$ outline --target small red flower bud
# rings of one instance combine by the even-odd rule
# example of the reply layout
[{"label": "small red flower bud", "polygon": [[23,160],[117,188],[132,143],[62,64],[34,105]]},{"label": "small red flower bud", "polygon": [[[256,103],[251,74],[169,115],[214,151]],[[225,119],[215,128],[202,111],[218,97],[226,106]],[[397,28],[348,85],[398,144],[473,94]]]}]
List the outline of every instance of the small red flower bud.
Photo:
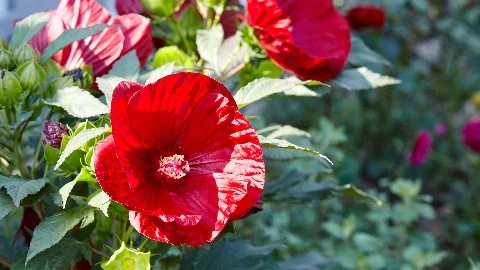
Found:
[{"label": "small red flower bud", "polygon": [[69,134],[69,132],[68,128],[64,125],[60,123],[47,120],[44,125],[43,134],[43,143],[51,146],[58,149],[60,148],[63,136]]},{"label": "small red flower bud", "polygon": [[475,116],[465,125],[462,131],[464,145],[468,147],[471,150],[475,152],[480,153],[480,116]]},{"label": "small red flower bud", "polygon": [[424,164],[429,153],[431,148],[432,142],[431,135],[427,132],[421,132],[417,137],[414,145],[412,151],[410,158],[410,164],[413,166],[418,166]]}]

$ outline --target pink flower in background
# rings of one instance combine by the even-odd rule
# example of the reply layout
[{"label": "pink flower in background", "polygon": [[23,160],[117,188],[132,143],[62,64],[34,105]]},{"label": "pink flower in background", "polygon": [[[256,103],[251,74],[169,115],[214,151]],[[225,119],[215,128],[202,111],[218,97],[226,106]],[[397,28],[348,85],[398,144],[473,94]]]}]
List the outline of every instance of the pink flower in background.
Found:
[{"label": "pink flower in background", "polygon": [[432,145],[432,139],[429,133],[425,131],[419,134],[416,139],[414,144],[410,158],[410,164],[413,166],[418,166],[424,164],[429,153]]},{"label": "pink flower in background", "polygon": [[94,0],[62,0],[56,10],[50,12],[50,19],[46,26],[29,42],[38,51],[42,53],[50,43],[60,36],[63,31],[70,29],[92,26],[98,24],[110,24],[115,26],[110,27],[101,32],[90,37],[73,43],[60,51],[53,56],[53,60],[57,62],[68,71],[74,70],[86,65],[92,65],[94,76],[100,76],[107,73],[115,62],[130,51],[135,50],[138,58],[143,66],[148,57],[153,51],[152,33],[149,19],[137,14],[130,14],[121,16],[113,17],[98,3]]},{"label": "pink flower in background", "polygon": [[118,13],[118,14],[122,15],[132,13],[140,14],[145,12],[145,10],[141,2],[141,0],[117,0],[115,6]]},{"label": "pink flower in background", "polygon": [[438,123],[437,125],[436,123],[434,130],[436,135],[439,136],[444,136],[447,132],[448,131],[446,126],[444,124],[440,123]]},{"label": "pink flower in background", "polygon": [[462,131],[464,145],[468,147],[470,149],[475,152],[480,153],[480,115],[479,115],[472,117],[469,121],[464,127]]}]

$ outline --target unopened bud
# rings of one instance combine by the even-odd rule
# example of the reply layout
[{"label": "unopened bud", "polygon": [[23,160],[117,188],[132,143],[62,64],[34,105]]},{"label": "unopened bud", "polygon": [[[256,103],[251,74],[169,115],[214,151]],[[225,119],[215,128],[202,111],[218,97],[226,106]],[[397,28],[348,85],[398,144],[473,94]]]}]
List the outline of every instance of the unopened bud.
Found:
[{"label": "unopened bud", "polygon": [[39,57],[39,54],[29,45],[25,43],[21,45],[21,46],[14,50],[14,56],[17,63],[19,64],[23,63],[27,61],[32,61],[30,60],[38,61]]},{"label": "unopened bud", "polygon": [[0,48],[0,69],[11,70],[15,68],[15,62],[14,57],[12,53],[6,49]]},{"label": "unopened bud", "polygon": [[44,124],[43,133],[43,142],[45,145],[49,145],[57,149],[60,149],[62,141],[64,135],[69,135],[69,131],[67,127],[64,125],[58,122],[54,122],[50,120],[46,120]]},{"label": "unopened bud", "polygon": [[0,108],[11,106],[15,105],[21,99],[22,93],[22,88],[19,80],[15,74],[6,70],[0,70]]},{"label": "unopened bud", "polygon": [[22,64],[17,70],[17,73],[19,77],[22,87],[29,90],[33,92],[37,91],[44,82],[46,78],[46,74],[42,67],[37,63],[32,60]]}]

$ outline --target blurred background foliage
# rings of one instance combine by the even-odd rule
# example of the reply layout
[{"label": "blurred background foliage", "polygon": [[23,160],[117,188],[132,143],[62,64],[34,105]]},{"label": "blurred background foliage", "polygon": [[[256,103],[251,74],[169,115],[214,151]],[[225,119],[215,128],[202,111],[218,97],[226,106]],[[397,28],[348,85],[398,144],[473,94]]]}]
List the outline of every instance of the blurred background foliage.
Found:
[{"label": "blurred background foliage", "polygon": [[[474,1],[379,0],[375,1],[335,1],[342,11],[359,4],[375,4],[384,8],[387,14],[387,24],[381,32],[370,30],[355,33],[373,50],[381,54],[390,62],[391,66],[370,64],[369,68],[383,74],[390,73],[403,81],[399,85],[375,90],[355,92],[331,88],[320,98],[308,98],[276,97],[276,102],[265,102],[255,108],[267,117],[252,121],[259,127],[275,124],[288,124],[310,132],[310,139],[288,138],[300,145],[310,146],[329,157],[334,163],[334,174],[311,171],[308,162],[298,162],[292,167],[277,161],[269,160],[270,175],[285,175],[288,170],[298,170],[307,174],[308,181],[323,183],[329,181],[345,184],[354,184],[384,200],[384,205],[380,207],[372,203],[357,203],[334,198],[324,202],[292,205],[266,203],[262,212],[245,221],[238,222],[239,232],[247,234],[256,244],[277,243],[286,246],[278,251],[278,257],[290,257],[300,253],[311,252],[337,262],[332,269],[425,269],[435,265],[439,269],[474,269],[475,262],[480,260],[480,183],[479,179],[480,161],[479,156],[462,145],[461,130],[470,117],[478,112],[480,84],[480,2]],[[426,164],[413,168],[407,161],[416,136],[421,130],[433,133],[437,124],[444,124],[448,131],[443,135],[434,135],[432,149]]]}]

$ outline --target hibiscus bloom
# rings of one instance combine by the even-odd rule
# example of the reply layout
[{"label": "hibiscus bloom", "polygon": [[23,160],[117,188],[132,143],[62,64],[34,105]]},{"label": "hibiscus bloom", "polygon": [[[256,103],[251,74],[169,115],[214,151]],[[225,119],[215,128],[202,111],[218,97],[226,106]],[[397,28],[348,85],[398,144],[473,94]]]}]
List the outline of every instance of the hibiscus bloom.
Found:
[{"label": "hibiscus bloom", "polygon": [[360,6],[357,6],[349,10],[346,16],[348,22],[352,30],[360,30],[366,28],[375,28],[381,30],[385,23],[385,13],[383,9],[373,5],[364,5]]},{"label": "hibiscus bloom", "polygon": [[480,153],[480,116],[475,116],[465,125],[462,131],[464,145],[468,147],[470,149],[475,152]]},{"label": "hibiscus bloom", "polygon": [[429,153],[432,145],[432,140],[430,134],[427,132],[421,132],[417,137],[414,144],[411,154],[410,159],[410,164],[413,166],[418,166],[424,164]]},{"label": "hibiscus bloom", "polygon": [[70,29],[92,26],[98,24],[107,24],[116,25],[105,29],[105,30],[90,37],[71,44],[54,55],[53,59],[61,65],[68,71],[72,72],[86,65],[92,65],[94,76],[100,76],[107,73],[115,62],[124,55],[134,49],[142,65],[145,63],[148,57],[153,51],[152,35],[149,20],[142,16],[136,14],[132,14],[115,17],[111,16],[103,7],[94,0],[62,0],[56,10],[50,12],[50,19],[46,26],[29,42],[37,50],[42,53],[51,42],[60,36],[63,31]]},{"label": "hibiscus bloom", "polygon": [[322,81],[327,81],[337,76],[346,64],[351,45],[350,40],[350,31],[346,19],[335,9],[331,0],[304,0],[298,1],[276,0],[247,0],[248,18],[248,23],[253,27],[261,45],[266,51],[270,58],[283,68],[302,79],[310,79]]},{"label": "hibiscus bloom", "polygon": [[95,150],[94,165],[96,176],[103,190],[114,200],[130,210],[130,223],[142,234],[151,239],[177,245],[184,243],[194,246],[200,246],[215,239],[228,222],[244,217],[259,199],[264,185],[265,169],[261,147],[255,131],[239,111],[233,97],[222,84],[202,74],[182,72],[162,78],[156,82],[145,86],[131,82],[121,82],[114,91],[111,106],[112,135],[99,142]]}]

